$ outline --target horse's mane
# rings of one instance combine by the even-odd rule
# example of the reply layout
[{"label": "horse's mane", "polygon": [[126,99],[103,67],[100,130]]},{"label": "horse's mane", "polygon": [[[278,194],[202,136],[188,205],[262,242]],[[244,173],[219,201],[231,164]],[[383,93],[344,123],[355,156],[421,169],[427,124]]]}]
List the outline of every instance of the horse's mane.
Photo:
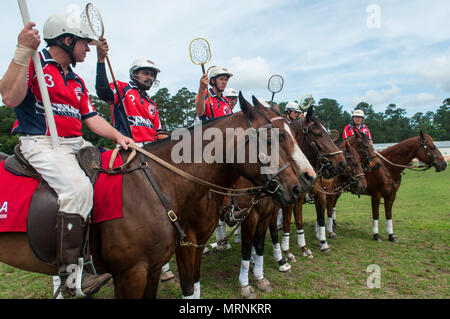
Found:
[{"label": "horse's mane", "polygon": [[[170,141],[172,141],[171,136],[168,136],[167,138],[153,142],[144,146],[145,147],[143,148],[148,150],[154,148],[152,147],[157,147]],[[236,113],[232,114],[213,119],[205,120],[207,121],[202,121],[202,127],[208,127],[214,124],[237,113]],[[195,124],[186,129],[191,132],[194,130],[195,126]]]},{"label": "horse's mane", "polygon": [[413,137],[399,142],[395,144],[384,149],[381,153],[384,154],[390,154],[390,153],[398,151],[398,147],[402,145],[406,144],[417,138],[418,137]]}]

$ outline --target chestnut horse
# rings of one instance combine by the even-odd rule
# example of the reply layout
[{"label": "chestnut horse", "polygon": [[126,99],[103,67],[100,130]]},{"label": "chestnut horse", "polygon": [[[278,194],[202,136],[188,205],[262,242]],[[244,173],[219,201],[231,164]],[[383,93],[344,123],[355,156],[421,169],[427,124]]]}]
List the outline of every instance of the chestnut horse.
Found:
[{"label": "chestnut horse", "polygon": [[[183,225],[188,217],[191,210],[208,191],[209,186],[195,182],[162,166],[149,157],[137,156],[129,163],[129,167],[143,167],[123,175],[123,218],[94,225],[91,237],[91,243],[94,262],[99,272],[109,272],[113,275],[115,296],[119,298],[156,298],[161,267],[169,261],[180,241],[180,234],[172,223],[174,216],[168,212],[149,181],[147,174],[149,170],[171,210],[176,213],[179,224]],[[195,128],[188,130],[181,138],[192,149],[202,151],[200,157],[207,156],[206,147],[210,145],[202,138],[211,128],[220,147],[215,148],[216,162],[207,164],[206,160],[196,160],[197,152],[189,155],[187,160],[174,159],[173,149],[179,146],[178,141],[167,139],[145,146],[143,150],[156,156],[179,169],[206,182],[229,188],[242,176],[251,179],[255,185],[267,185],[268,181],[276,181],[277,187],[271,195],[282,203],[294,202],[305,187],[299,185],[297,174],[304,174],[314,181],[315,177],[314,172],[306,172],[303,167],[294,167],[293,157],[295,144],[289,139],[279,141],[279,154],[269,154],[278,160],[281,168],[277,173],[276,180],[260,172],[264,165],[258,160],[250,161],[250,144],[247,139],[239,145],[244,145],[243,149],[238,149],[236,141],[246,136],[235,135],[230,146],[227,142],[226,128],[257,128],[252,131],[257,137],[263,135],[261,128],[277,128],[281,134],[288,135],[284,121],[273,113],[262,108],[252,106],[239,94],[242,112],[206,123],[200,130],[201,136],[195,136]],[[28,242],[26,233],[0,233],[0,261],[23,270],[56,276],[57,270],[55,266],[43,262],[35,256]],[[120,150],[120,154],[126,163],[131,151]],[[238,158],[238,151],[245,151],[244,161]],[[183,148],[183,155],[188,151]],[[256,145],[261,148],[261,142]]]},{"label": "chestnut horse", "polygon": [[[200,298],[200,272],[201,260],[204,247],[209,238],[213,233],[220,217],[223,199],[223,195],[216,195],[214,196],[205,196],[199,204],[197,208],[197,212],[189,215],[189,219],[186,225],[185,231],[187,235],[196,245],[177,247],[176,255],[181,287],[184,298]],[[324,153],[334,153],[337,149],[334,144],[326,133],[321,123],[312,116],[312,108],[307,117],[301,125],[291,126],[296,140],[298,141],[302,138],[304,130],[310,130],[314,139]],[[324,170],[330,174],[336,174],[342,169],[341,158],[338,156],[326,164],[324,160]],[[275,203],[271,200],[267,199],[263,199],[253,209],[249,216],[259,215],[260,211],[259,207],[264,207],[263,212],[266,212],[266,205],[276,205],[280,208],[280,203]],[[308,187],[304,187],[303,192],[311,188],[313,184],[309,184]],[[244,208],[250,206],[240,201],[240,205]],[[251,246],[250,244],[247,261],[250,259],[250,254]],[[251,203],[251,197],[243,200]],[[287,135],[279,138],[289,138],[289,135]],[[254,100],[255,105],[259,105],[258,101]],[[312,168],[307,161],[307,167]],[[241,233],[246,232],[241,229]]]},{"label": "chestnut horse", "polygon": [[[367,185],[364,176],[362,166],[362,158],[359,152],[363,152],[359,151],[348,143],[343,143],[338,145],[338,149],[344,151],[344,155],[347,163],[347,170],[341,175],[336,176],[332,179],[318,178],[315,185],[311,191],[314,196],[314,201],[317,219],[316,224],[316,237],[319,238],[321,251],[329,251],[329,247],[325,235],[325,223],[324,214],[327,203],[326,194],[333,192],[337,186],[345,187],[341,182],[345,181],[346,176],[351,176],[352,183],[360,192],[364,191]],[[290,207],[283,207],[283,236],[281,248],[285,255],[287,260],[295,262],[295,257],[291,252],[289,248],[289,244],[291,221],[291,215],[293,211],[297,234],[297,242],[299,247],[302,251],[304,257],[310,258],[314,257],[307,247],[304,233],[303,214],[303,203],[307,194],[302,194],[296,204]],[[369,141],[361,139],[361,143],[365,143],[363,147],[370,149],[371,145]],[[270,226],[273,233],[276,228],[275,224]],[[327,221],[327,228],[329,228],[329,224]]]},{"label": "chestnut horse", "polygon": [[[409,165],[414,158],[418,159],[422,162],[426,164],[428,169],[434,166],[437,173],[438,172],[445,170],[447,166],[447,162],[433,142],[432,137],[420,131],[419,136],[407,139],[396,144],[386,149],[379,153],[378,157],[382,159],[384,167],[387,172],[388,180],[382,181],[379,170],[374,170],[366,174],[366,178],[368,186],[366,195],[372,196],[371,197],[373,224],[372,231],[373,235],[372,239],[376,241],[382,241],[378,231],[379,209],[380,201],[383,196],[386,221],[386,230],[389,241],[398,242],[398,238],[394,233],[392,219],[392,208],[396,195],[401,183],[401,174],[405,168],[411,168]],[[335,202],[333,208],[335,212]]]}]

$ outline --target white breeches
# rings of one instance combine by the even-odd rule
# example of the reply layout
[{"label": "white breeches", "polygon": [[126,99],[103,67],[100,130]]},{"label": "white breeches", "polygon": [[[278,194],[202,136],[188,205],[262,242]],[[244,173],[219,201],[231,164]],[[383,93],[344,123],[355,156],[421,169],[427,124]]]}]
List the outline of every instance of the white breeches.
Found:
[{"label": "white breeches", "polygon": [[58,197],[59,208],[61,212],[78,214],[86,219],[90,213],[93,203],[93,188],[89,179],[79,165],[75,155],[82,148],[93,145],[89,142],[85,141],[82,137],[68,138],[59,138],[60,146],[57,150],[53,149],[50,136],[22,136],[20,139],[21,145],[20,149],[23,155],[37,172],[41,174],[43,178],[56,193]]}]

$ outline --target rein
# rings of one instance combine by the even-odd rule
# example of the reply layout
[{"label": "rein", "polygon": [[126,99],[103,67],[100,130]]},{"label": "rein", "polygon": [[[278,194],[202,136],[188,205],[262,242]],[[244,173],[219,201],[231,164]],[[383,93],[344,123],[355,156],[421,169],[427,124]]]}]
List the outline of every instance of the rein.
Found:
[{"label": "rein", "polygon": [[396,167],[409,169],[415,171],[425,171],[431,168],[433,166],[428,165],[424,168],[416,168],[412,166],[397,164],[392,162],[386,158],[378,152],[375,151],[375,154],[385,161],[389,164]]}]

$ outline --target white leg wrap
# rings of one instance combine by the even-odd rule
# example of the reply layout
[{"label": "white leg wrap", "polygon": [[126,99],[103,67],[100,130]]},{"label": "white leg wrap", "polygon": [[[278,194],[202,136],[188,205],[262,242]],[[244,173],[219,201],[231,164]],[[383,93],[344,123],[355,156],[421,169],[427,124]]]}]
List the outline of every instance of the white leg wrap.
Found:
[{"label": "white leg wrap", "polygon": [[327,232],[329,233],[333,232],[333,219],[329,217],[328,216],[326,224]]},{"label": "white leg wrap", "polygon": [[275,261],[279,262],[282,258],[281,248],[279,243],[275,243],[277,244],[273,244],[273,254]]},{"label": "white leg wrap", "polygon": [[242,287],[249,285],[248,273],[249,271],[250,265],[250,261],[241,260],[241,265],[240,270],[239,281]]},{"label": "white leg wrap", "polygon": [[163,264],[162,271],[162,272],[166,272],[170,269],[170,265],[169,262],[167,263],[164,265]]},{"label": "white leg wrap", "polygon": [[317,220],[315,224],[315,227],[316,237],[319,232],[319,226]]},{"label": "white leg wrap", "polygon": [[303,230],[299,230],[298,232],[297,230],[297,239],[298,245],[301,249],[301,247],[305,247],[306,245],[305,237],[304,232]]},{"label": "white leg wrap", "polygon": [[386,220],[386,232],[389,234],[394,234],[393,227],[392,219],[388,220]]},{"label": "white leg wrap", "polygon": [[196,282],[195,284],[194,282],[194,299],[200,299],[200,282]]},{"label": "white leg wrap", "polygon": [[194,294],[193,295],[187,296],[185,296],[183,295],[182,299],[195,299]]},{"label": "white leg wrap", "polygon": [[373,221],[372,232],[373,234],[377,234],[379,233],[378,228],[378,220],[374,219]]},{"label": "white leg wrap", "polygon": [[332,219],[335,220],[336,220],[336,209],[334,206],[332,209]]},{"label": "white leg wrap", "polygon": [[290,233],[283,233],[283,235],[281,244],[281,248],[284,252],[285,251],[289,250],[289,241]]},{"label": "white leg wrap", "polygon": [[322,241],[326,241],[326,236],[325,227],[323,226],[321,227],[319,227],[319,240]]},{"label": "white leg wrap", "polygon": [[262,256],[256,255],[255,258],[255,262],[253,271],[254,275],[257,280],[260,280],[264,278],[263,269],[263,261],[264,257]]}]

